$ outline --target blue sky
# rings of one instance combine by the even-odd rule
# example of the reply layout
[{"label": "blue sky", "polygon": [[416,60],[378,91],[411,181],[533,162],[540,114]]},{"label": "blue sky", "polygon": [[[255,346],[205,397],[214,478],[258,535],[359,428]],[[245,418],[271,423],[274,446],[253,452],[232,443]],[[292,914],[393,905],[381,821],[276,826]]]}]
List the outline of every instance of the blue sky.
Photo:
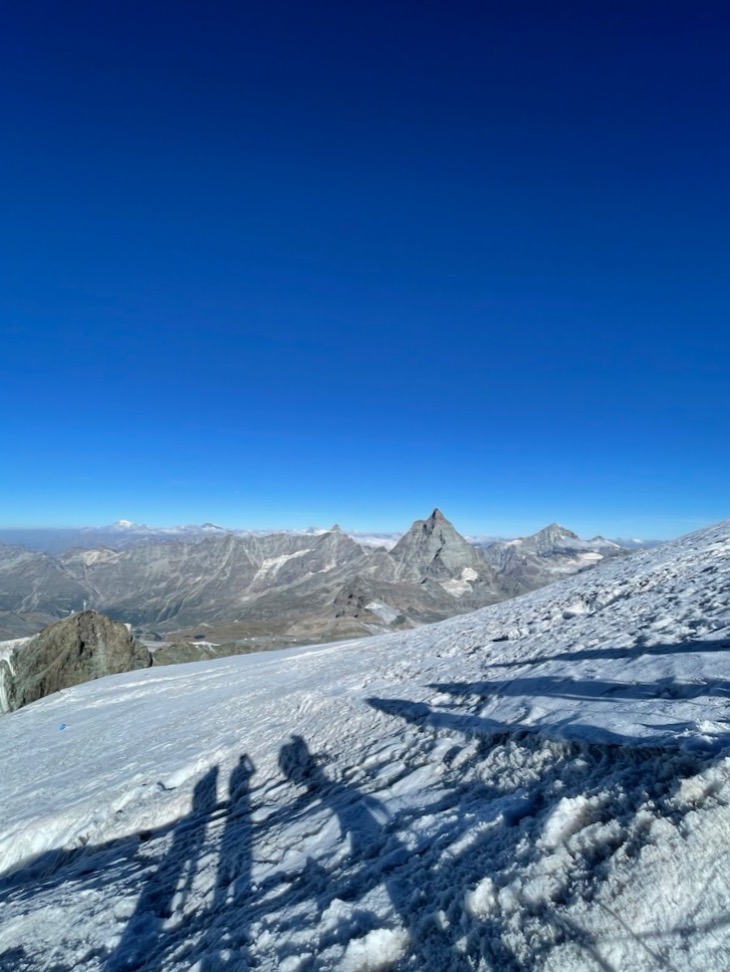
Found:
[{"label": "blue sky", "polygon": [[212,520],[234,527],[327,525],[335,520],[352,529],[400,529],[439,506],[463,532],[525,534],[555,519],[584,534],[673,536],[728,516],[730,138],[726,121],[730,76],[726,47],[730,10],[722,3],[368,3],[32,2],[6,11],[0,46],[2,152],[0,156],[0,376],[2,387],[0,526],[106,523],[121,517],[157,524]]}]

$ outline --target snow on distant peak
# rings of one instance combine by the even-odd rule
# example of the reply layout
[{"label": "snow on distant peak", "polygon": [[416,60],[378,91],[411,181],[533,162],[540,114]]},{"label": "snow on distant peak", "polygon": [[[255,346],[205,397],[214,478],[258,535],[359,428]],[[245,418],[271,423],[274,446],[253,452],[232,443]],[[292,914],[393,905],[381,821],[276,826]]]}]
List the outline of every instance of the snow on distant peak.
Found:
[{"label": "snow on distant peak", "polygon": [[730,522],[621,558],[522,597],[402,634],[127,673],[76,686],[0,719],[2,949],[8,967],[37,972],[49,966],[92,972],[153,968],[161,972],[245,968],[286,972],[409,968],[432,972],[522,968],[547,972],[596,968],[650,972],[725,968],[730,950],[730,892],[725,865],[730,838]]}]

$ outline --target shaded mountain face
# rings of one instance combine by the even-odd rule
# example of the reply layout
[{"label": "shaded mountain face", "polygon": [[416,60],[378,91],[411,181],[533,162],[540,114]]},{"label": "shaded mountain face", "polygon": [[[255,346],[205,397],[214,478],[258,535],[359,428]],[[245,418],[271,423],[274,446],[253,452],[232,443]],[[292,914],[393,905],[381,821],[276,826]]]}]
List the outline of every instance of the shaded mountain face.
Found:
[{"label": "shaded mountain face", "polygon": [[439,510],[435,509],[428,519],[416,521],[389,553],[395,565],[395,576],[399,580],[420,582],[427,578],[443,583],[459,578],[465,569],[476,571],[479,576],[489,577],[490,581],[494,579],[493,574],[478,551],[461,536]]},{"label": "shaded mountain face", "polygon": [[593,567],[605,559],[625,555],[629,552],[618,544],[599,536],[589,540],[583,540],[571,531],[554,522],[532,536],[515,540],[496,542],[483,549],[484,558],[501,574],[509,575],[522,593],[550,584],[555,579]]},{"label": "shaded mountain face", "polygon": [[47,624],[61,616],[84,609],[88,593],[86,589],[64,566],[58,559],[46,555],[33,552],[22,547],[0,545],[0,639],[10,639],[34,634]]},{"label": "shaded mountain face", "polygon": [[0,711],[11,711],[65,688],[108,675],[151,666],[152,658],[148,650],[134,639],[126,626],[94,611],[85,611],[52,624],[28,643],[18,647],[13,653],[9,662],[5,660],[0,661]]},{"label": "shaded mountain face", "polygon": [[605,540],[585,541],[556,524],[525,540],[496,543],[484,550],[469,544],[437,508],[428,519],[416,521],[392,549],[365,547],[336,527],[324,533],[229,534],[212,527],[203,539],[139,543],[127,548],[71,549],[60,559],[0,545],[0,637],[22,637],[59,617],[88,606],[130,623],[148,637],[182,631],[185,639],[193,640],[202,624],[206,641],[250,642],[252,647],[268,647],[295,642],[348,638],[436,621],[500,601],[596,563],[621,549]]}]

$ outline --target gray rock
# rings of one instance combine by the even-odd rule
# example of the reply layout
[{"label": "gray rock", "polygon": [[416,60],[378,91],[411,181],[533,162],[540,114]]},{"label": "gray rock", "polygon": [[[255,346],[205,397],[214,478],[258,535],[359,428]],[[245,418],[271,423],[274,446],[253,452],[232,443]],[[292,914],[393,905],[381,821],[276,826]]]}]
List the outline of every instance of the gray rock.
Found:
[{"label": "gray rock", "polygon": [[12,711],[62,689],[108,675],[148,667],[153,663],[148,650],[133,638],[126,625],[93,611],[84,611],[52,624],[29,642],[16,649],[9,662],[0,661],[0,710]]},{"label": "gray rock", "polygon": [[486,562],[481,552],[460,535],[439,509],[435,509],[429,519],[416,521],[408,531],[388,554],[394,563],[397,581],[419,584],[429,582],[438,585],[451,596],[452,601],[460,601],[463,606],[455,607],[453,613],[461,612],[468,606],[480,606],[505,597],[505,592],[492,566]]},{"label": "gray rock", "polygon": [[137,543],[123,549],[113,546],[68,550],[61,559],[0,545],[0,634],[7,638],[31,634],[53,619],[88,606],[134,626],[146,638],[153,633],[192,641],[195,628],[204,623],[210,641],[276,645],[355,637],[435,621],[473,610],[549,583],[562,576],[589,568],[607,557],[627,552],[603,538],[586,541],[554,523],[532,537],[475,548],[437,508],[427,520],[417,520],[392,549],[365,547],[335,525],[327,532],[257,534],[227,533],[212,525],[200,528],[194,537],[184,531],[147,540],[144,528],[124,523],[108,529],[137,537]]},{"label": "gray rock", "polygon": [[30,551],[22,547],[0,545],[0,611],[20,613],[46,613],[57,616],[83,609],[85,599],[88,595],[82,584],[54,557]]},{"label": "gray rock", "polygon": [[607,558],[627,555],[629,551],[615,543],[599,536],[589,540],[582,540],[573,532],[557,524],[553,523],[531,536],[510,541],[498,541],[483,549],[483,556],[502,577],[511,577],[517,594],[543,587],[561,577],[591,568]]}]

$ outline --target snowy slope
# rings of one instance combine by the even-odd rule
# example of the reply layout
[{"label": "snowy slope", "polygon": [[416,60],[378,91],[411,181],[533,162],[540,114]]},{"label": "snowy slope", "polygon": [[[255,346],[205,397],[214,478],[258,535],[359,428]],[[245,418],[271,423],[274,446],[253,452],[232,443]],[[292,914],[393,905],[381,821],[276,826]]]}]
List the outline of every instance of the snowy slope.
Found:
[{"label": "snowy slope", "polygon": [[711,970],[730,967],[730,522],[648,551],[643,551],[521,598],[402,635],[130,673],[75,687],[0,719],[3,784],[0,799],[0,970],[160,970],[426,970]]}]

